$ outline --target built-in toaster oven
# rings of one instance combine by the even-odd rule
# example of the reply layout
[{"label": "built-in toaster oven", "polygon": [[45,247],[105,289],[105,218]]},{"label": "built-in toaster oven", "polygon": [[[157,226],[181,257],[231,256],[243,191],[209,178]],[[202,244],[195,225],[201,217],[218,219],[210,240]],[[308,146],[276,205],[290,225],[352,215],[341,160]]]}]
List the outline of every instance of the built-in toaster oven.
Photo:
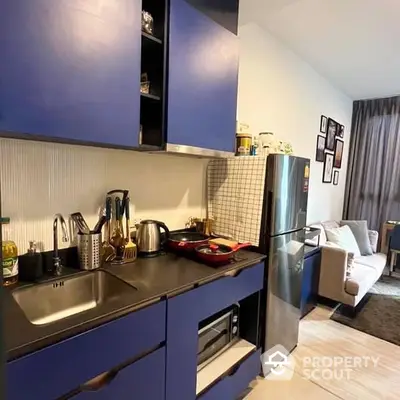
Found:
[{"label": "built-in toaster oven", "polygon": [[235,343],[239,338],[239,316],[240,306],[237,304],[223,310],[202,321],[199,325],[198,338],[197,367],[198,371],[221,354]]}]

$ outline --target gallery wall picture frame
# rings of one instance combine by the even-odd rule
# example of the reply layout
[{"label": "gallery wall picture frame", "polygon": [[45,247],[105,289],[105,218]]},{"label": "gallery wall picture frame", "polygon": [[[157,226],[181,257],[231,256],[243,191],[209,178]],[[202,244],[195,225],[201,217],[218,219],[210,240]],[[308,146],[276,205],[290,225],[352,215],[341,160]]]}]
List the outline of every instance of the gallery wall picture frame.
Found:
[{"label": "gallery wall picture frame", "polygon": [[340,169],[342,164],[343,151],[344,147],[344,141],[340,139],[336,139],[335,144],[334,163],[334,168],[336,168]]},{"label": "gallery wall picture frame", "polygon": [[326,140],[326,144],[325,148],[330,151],[334,151],[335,149],[335,139],[337,135],[338,125],[333,119],[329,118],[328,117],[327,127]]},{"label": "gallery wall picture frame", "polygon": [[325,183],[332,183],[333,171],[333,169],[334,155],[330,153],[325,153],[324,165],[323,172],[322,182]]},{"label": "gallery wall picture frame", "polygon": [[328,118],[326,116],[322,115],[321,114],[320,125],[320,132],[326,134],[327,130],[327,126]]},{"label": "gallery wall picture frame", "polygon": [[337,134],[338,137],[343,138],[344,136],[344,132],[345,128],[344,125],[339,125],[338,131]]},{"label": "gallery wall picture frame", "polygon": [[325,144],[326,138],[323,136],[318,134],[317,139],[316,152],[316,156],[315,160],[318,162],[324,162],[324,156]]},{"label": "gallery wall picture frame", "polygon": [[333,180],[333,185],[337,186],[339,182],[339,171],[334,171]]}]

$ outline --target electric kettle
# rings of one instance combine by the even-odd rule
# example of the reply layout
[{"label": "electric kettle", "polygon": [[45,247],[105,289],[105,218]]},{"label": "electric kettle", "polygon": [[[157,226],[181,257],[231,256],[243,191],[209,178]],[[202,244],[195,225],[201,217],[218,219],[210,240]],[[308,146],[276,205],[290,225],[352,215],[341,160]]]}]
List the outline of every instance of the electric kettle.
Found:
[{"label": "electric kettle", "polygon": [[[162,247],[168,239],[169,235],[169,230],[166,225],[162,222],[153,220],[144,220],[140,222],[140,224],[136,225],[137,230],[136,237],[136,242],[138,247],[139,255],[146,257],[154,256],[160,253]],[[165,231],[165,239],[161,242],[161,234],[160,227]]]}]

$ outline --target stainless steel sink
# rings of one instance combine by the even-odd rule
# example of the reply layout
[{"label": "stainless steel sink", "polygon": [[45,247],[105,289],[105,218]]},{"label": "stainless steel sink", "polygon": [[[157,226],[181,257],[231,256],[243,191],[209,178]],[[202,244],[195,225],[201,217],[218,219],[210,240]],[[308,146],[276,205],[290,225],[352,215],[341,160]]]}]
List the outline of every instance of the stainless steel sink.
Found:
[{"label": "stainless steel sink", "polygon": [[13,292],[12,295],[31,323],[37,325],[41,325],[51,323],[79,313],[93,309],[105,303],[109,302],[125,293],[138,290],[123,281],[104,271],[95,271],[40,284],[26,288],[18,289]]}]

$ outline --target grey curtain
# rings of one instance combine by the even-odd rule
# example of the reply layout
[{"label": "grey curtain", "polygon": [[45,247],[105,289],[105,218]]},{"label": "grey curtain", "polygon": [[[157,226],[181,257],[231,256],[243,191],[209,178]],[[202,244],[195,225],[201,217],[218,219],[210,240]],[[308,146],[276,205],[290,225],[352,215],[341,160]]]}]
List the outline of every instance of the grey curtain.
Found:
[{"label": "grey curtain", "polygon": [[343,218],[348,219],[364,219],[368,221],[370,229],[380,230],[382,223],[388,220],[400,220],[400,96],[382,99],[359,101],[354,102],[347,177],[344,209]]}]

